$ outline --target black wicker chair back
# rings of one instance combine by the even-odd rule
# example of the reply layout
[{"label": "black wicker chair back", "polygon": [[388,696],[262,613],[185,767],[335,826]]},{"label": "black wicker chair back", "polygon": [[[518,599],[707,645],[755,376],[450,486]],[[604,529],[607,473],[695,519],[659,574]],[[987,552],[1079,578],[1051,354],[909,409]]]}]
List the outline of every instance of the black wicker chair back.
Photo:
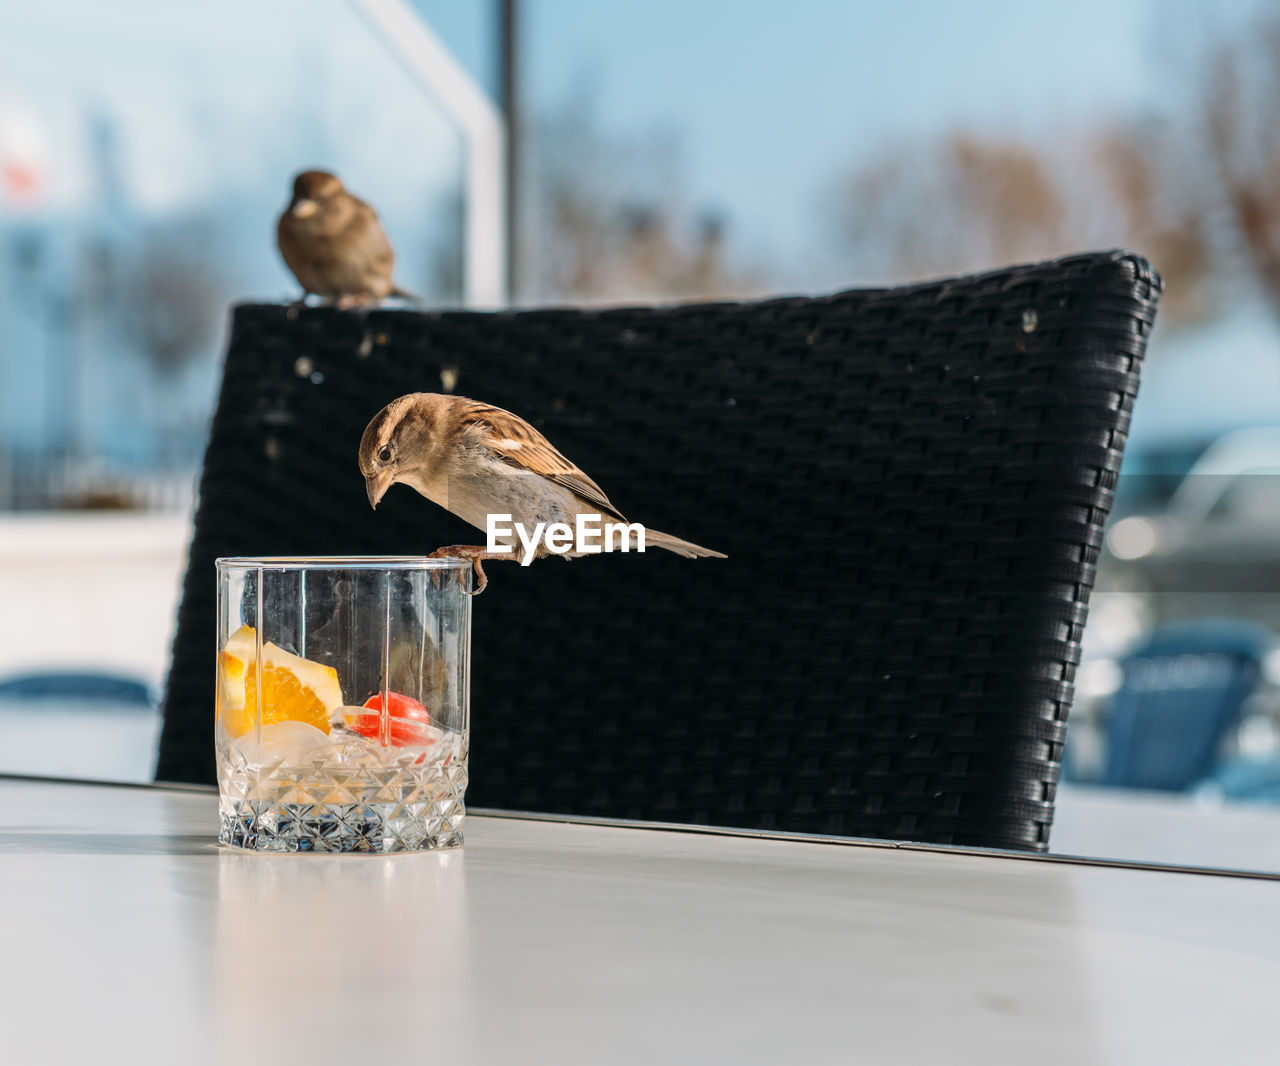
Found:
[{"label": "black wicker chair back", "polygon": [[365,422],[397,394],[449,389],[520,413],[594,477],[629,518],[728,553],[729,560],[685,560],[660,552],[489,566],[491,586],[474,608],[471,805],[487,807],[1027,849],[1046,848],[1085,612],[1161,281],[1140,257],[1110,252],[905,288],[760,302],[645,309],[436,314],[238,306],[206,459],[167,695],[159,779],[213,780],[214,558],[219,555],[423,553],[445,544],[482,542],[482,535],[402,486],[371,512],[355,455]]}]

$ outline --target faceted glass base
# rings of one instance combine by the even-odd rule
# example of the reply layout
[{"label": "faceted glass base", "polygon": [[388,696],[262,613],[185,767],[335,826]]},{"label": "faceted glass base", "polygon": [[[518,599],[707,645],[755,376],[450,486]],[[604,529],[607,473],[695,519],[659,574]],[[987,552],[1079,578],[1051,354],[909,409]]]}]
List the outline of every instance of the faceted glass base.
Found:
[{"label": "faceted glass base", "polygon": [[456,733],[438,745],[433,758],[399,759],[390,766],[362,762],[352,765],[326,761],[322,753],[293,765],[254,766],[231,751],[219,751],[220,843],[263,852],[351,852],[384,853],[449,848],[461,845],[465,811],[463,797],[467,782],[467,751]]}]

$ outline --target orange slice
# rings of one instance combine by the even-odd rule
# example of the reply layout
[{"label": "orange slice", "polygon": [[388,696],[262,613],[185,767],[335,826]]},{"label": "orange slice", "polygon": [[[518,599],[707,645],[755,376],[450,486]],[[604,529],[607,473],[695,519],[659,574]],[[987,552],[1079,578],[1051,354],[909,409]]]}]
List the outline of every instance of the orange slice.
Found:
[{"label": "orange slice", "polygon": [[245,625],[230,636],[219,657],[218,719],[232,739],[246,734],[258,724],[260,706],[263,725],[289,721],[303,722],[329,734],[331,710],[344,704],[336,670],[288,652],[271,642],[263,643],[261,678],[263,698],[259,701],[255,630]]},{"label": "orange slice", "polygon": [[227,712],[244,714],[245,709],[245,677],[247,664],[255,659],[256,653],[255,629],[245,624],[230,636],[219,656],[218,671],[218,716],[220,720]]}]

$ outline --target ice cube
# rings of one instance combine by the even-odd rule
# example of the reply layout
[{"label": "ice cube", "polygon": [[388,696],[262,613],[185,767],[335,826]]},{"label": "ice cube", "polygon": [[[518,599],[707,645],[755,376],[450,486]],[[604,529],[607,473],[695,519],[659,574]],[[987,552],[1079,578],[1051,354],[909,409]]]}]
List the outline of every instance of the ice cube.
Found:
[{"label": "ice cube", "polygon": [[331,746],[325,753],[326,761],[332,764],[352,768],[380,768],[382,764],[382,749],[375,741],[365,737],[358,733],[341,728],[335,728],[331,735]]},{"label": "ice cube", "polygon": [[310,753],[329,744],[329,737],[321,730],[307,723],[298,721],[286,721],[261,726],[261,748],[255,730],[233,741],[231,746],[247,765],[253,767],[268,765],[297,765]]}]

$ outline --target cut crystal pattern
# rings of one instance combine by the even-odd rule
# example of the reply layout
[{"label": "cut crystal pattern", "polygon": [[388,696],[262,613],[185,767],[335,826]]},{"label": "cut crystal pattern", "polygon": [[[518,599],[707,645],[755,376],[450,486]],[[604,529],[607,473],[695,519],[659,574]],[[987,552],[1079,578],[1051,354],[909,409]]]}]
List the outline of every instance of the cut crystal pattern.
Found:
[{"label": "cut crystal pattern", "polygon": [[255,763],[238,745],[219,745],[220,843],[263,852],[360,852],[385,853],[456,847],[463,843],[464,795],[467,783],[467,745],[461,734],[447,733],[423,755],[422,749],[380,749],[371,744],[341,742],[310,751],[297,764]]}]

